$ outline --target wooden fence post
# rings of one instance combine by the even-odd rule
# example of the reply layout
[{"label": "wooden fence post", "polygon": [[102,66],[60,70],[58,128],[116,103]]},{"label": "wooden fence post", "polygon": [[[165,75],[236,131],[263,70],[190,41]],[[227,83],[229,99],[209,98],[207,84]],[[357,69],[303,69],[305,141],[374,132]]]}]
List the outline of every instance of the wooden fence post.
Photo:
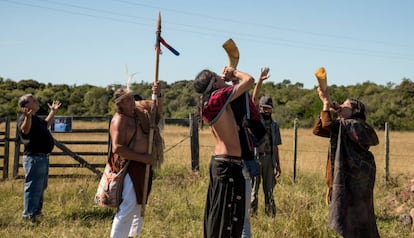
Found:
[{"label": "wooden fence post", "polygon": [[296,171],[297,153],[297,132],[298,120],[296,117],[294,120],[294,130],[293,147],[293,179],[294,183],[296,179]]},{"label": "wooden fence post", "polygon": [[384,167],[385,171],[385,182],[387,183],[389,180],[389,129],[388,122],[385,122],[385,156],[385,163]]},{"label": "wooden fence post", "polygon": [[199,170],[199,141],[198,126],[198,122],[193,113],[192,112],[189,116],[190,125],[190,129],[191,149],[191,164],[192,170]]},{"label": "wooden fence post", "polygon": [[4,155],[4,168],[3,177],[4,179],[8,178],[9,168],[9,159],[10,161],[9,155],[10,147],[9,149],[10,143],[10,118],[7,117],[5,121],[6,125],[5,126],[5,132]]},{"label": "wooden fence post", "polygon": [[2,178],[3,180],[8,178],[9,168],[9,153],[10,133],[10,119],[7,117],[3,117],[5,118],[0,118],[0,124],[4,122],[5,127],[4,131],[0,131],[0,137],[1,135],[0,142],[0,147],[3,147],[3,154],[0,154],[0,160],[3,160],[3,166],[0,165],[0,171],[2,171]]},{"label": "wooden fence post", "polygon": [[18,128],[16,125],[15,140],[14,156],[13,165],[13,174],[12,172],[13,178],[17,178],[18,176],[19,163],[20,153],[20,149],[21,145],[20,140],[18,137]]}]

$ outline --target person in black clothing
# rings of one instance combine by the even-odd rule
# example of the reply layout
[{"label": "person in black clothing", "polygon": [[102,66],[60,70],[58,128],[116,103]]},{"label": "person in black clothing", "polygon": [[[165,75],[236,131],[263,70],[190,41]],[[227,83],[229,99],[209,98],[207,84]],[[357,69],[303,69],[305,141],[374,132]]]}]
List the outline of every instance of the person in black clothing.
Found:
[{"label": "person in black clothing", "polygon": [[[252,188],[252,177],[259,175],[259,166],[254,157],[254,147],[258,140],[261,140],[266,133],[265,128],[261,122],[258,110],[254,104],[250,95],[246,91],[244,94],[230,103],[237,124],[239,129],[238,134],[239,139],[242,150],[243,168],[243,173],[245,180],[246,197],[244,226],[243,227],[242,238],[251,238],[250,217],[249,215],[250,211],[250,207]],[[238,80],[237,78],[232,81],[234,85],[238,84]],[[262,73],[259,77],[263,77]]]},{"label": "person in black clothing", "polygon": [[370,147],[378,145],[379,141],[375,129],[366,122],[366,107],[360,100],[353,98],[349,98],[339,105],[332,101],[329,92],[327,88],[323,89],[318,86],[317,91],[323,106],[320,114],[316,119],[312,131],[314,135],[322,137],[329,138],[329,147],[327,164],[326,169],[326,182],[328,186],[327,190],[326,199],[329,205],[328,220],[328,226],[344,238],[361,238],[363,237],[376,238],[380,237],[376,222],[376,218],[374,208],[374,190],[376,175],[376,164],[374,154],[370,151]]},{"label": "person in black clothing", "polygon": [[22,111],[21,115],[18,118],[17,124],[18,130],[18,139],[24,144],[23,165],[25,173],[24,198],[23,219],[29,219],[34,223],[36,220],[36,216],[42,215],[43,200],[44,192],[47,186],[48,178],[48,171],[49,163],[48,154],[53,150],[54,144],[54,140],[49,130],[49,128],[56,112],[61,105],[60,101],[53,101],[52,104],[48,104],[50,111],[47,117],[43,120],[36,115],[40,108],[39,103],[32,94],[26,94],[19,98],[18,104]]},{"label": "person in black clothing", "polygon": [[[200,94],[200,106],[202,118],[210,127],[215,143],[214,154],[212,155],[209,167],[209,184],[204,215],[204,237],[208,238],[227,237],[241,237],[244,223],[245,205],[245,180],[243,174],[242,147],[238,139],[239,127],[236,122],[235,115],[230,103],[240,97],[246,92],[254,86],[254,79],[251,75],[227,66],[223,70],[221,76],[209,70],[202,70],[196,77],[193,83],[195,91]],[[228,85],[226,84],[234,78],[238,78],[239,82],[235,85]]]}]

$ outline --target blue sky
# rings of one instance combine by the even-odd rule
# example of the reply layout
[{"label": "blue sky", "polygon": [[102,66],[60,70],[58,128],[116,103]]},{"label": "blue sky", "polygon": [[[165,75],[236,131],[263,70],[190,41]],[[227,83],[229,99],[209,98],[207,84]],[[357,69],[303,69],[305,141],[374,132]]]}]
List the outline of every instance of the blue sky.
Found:
[{"label": "blue sky", "polygon": [[30,79],[45,83],[75,85],[90,84],[100,86],[126,83],[126,64],[130,73],[136,73],[133,80],[137,82],[153,82],[155,73],[155,35],[157,15],[160,11],[162,20],[162,37],[171,45],[180,52],[181,56],[175,56],[164,47],[160,57],[159,79],[170,83],[181,80],[192,80],[199,71],[206,68],[219,72],[227,63],[227,57],[221,44],[230,37],[235,41],[240,51],[239,69],[257,77],[261,67],[270,67],[271,81],[277,83],[287,79],[293,83],[302,82],[305,88],[312,88],[317,84],[313,72],[322,65],[327,69],[328,84],[351,85],[368,81],[383,85],[389,83],[400,84],[403,78],[414,80],[414,13],[414,0],[352,0],[342,1],[328,0],[300,1],[296,0],[284,1],[240,1],[228,0],[192,1],[176,0],[172,1],[108,0],[95,1],[79,0],[0,0],[0,77],[13,80]]}]

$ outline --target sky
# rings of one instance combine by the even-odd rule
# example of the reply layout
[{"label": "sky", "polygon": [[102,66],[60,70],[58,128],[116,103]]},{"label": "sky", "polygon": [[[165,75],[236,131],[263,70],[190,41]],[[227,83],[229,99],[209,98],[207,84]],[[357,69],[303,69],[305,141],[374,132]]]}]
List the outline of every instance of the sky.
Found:
[{"label": "sky", "polygon": [[137,0],[0,0],[0,77],[16,81],[32,79],[42,83],[77,85],[87,84],[104,87],[114,84],[126,85],[127,73],[133,76],[133,82],[152,82],[155,77],[155,33],[158,14],[161,15],[161,36],[181,54],[177,57],[164,47],[159,58],[158,79],[171,83],[182,80],[193,80],[202,69],[209,69],[219,73],[228,62],[227,56],[221,45],[231,37],[237,45],[240,53],[238,69],[248,73],[257,78],[262,67],[269,67],[271,77],[267,80],[276,83],[289,79],[292,84],[301,83],[309,90],[318,84],[313,73],[320,67],[325,67],[329,84],[348,86],[369,81],[381,85],[400,84],[404,78],[414,80],[414,13],[414,0],[349,0],[345,1],[331,0],[248,1],[238,0],[217,1],[153,0],[149,1]]}]

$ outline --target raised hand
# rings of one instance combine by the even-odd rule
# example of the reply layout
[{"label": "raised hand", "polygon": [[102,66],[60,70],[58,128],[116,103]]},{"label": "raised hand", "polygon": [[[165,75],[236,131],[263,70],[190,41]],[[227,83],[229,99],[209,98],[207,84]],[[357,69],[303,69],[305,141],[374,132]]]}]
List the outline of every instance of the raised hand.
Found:
[{"label": "raised hand", "polygon": [[25,107],[22,109],[24,114],[27,116],[31,116],[33,112],[33,110],[29,108]]},{"label": "raised hand", "polygon": [[61,106],[61,102],[59,100],[55,100],[51,103],[53,104],[50,104],[48,103],[49,108],[53,111],[55,111]]},{"label": "raised hand", "polygon": [[228,66],[225,66],[223,70],[222,69],[222,74],[225,79],[225,81],[232,81],[237,79],[234,74],[235,74],[236,69],[232,67]]},{"label": "raised hand", "polygon": [[160,95],[161,91],[161,89],[160,82],[158,81],[156,82],[154,82],[152,86],[152,90],[153,94],[158,95]]},{"label": "raised hand", "polygon": [[263,81],[269,78],[270,78],[270,73],[269,75],[270,68],[266,67],[262,68],[261,67],[261,72],[259,78],[259,80]]}]

